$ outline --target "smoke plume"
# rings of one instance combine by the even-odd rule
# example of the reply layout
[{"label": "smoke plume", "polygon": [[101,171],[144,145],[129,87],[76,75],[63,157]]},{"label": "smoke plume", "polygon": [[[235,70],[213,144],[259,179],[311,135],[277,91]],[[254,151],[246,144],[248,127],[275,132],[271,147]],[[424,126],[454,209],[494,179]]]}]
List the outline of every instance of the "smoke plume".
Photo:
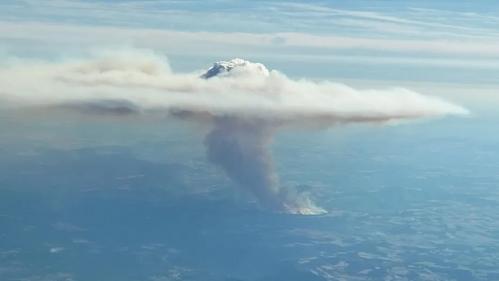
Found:
[{"label": "smoke plume", "polygon": [[272,135],[271,128],[255,120],[246,120],[235,117],[221,117],[215,119],[213,128],[206,137],[205,142],[207,149],[208,159],[225,170],[228,176],[240,185],[252,191],[262,204],[272,209],[280,204],[277,197],[278,191],[278,179],[274,171],[271,153],[269,152],[268,148]]},{"label": "smoke plume", "polygon": [[357,90],[342,84],[326,81],[294,80],[275,70],[269,70],[262,64],[236,59],[215,63],[208,71],[179,74],[172,72],[165,58],[150,52],[127,52],[101,53],[87,58],[59,61],[29,61],[14,59],[0,66],[0,101],[3,106],[18,108],[32,107],[53,110],[67,110],[90,114],[110,114],[118,116],[130,114],[144,114],[164,112],[175,118],[181,118],[196,122],[208,123],[212,128],[204,140],[209,161],[222,168],[233,181],[256,197],[263,207],[280,212],[299,214],[319,214],[325,211],[316,206],[308,196],[282,187],[275,171],[269,146],[276,131],[283,127],[313,127],[320,128],[346,123],[382,122],[438,116],[467,114],[467,109],[435,97],[426,96],[406,89],[398,88],[379,90]]}]

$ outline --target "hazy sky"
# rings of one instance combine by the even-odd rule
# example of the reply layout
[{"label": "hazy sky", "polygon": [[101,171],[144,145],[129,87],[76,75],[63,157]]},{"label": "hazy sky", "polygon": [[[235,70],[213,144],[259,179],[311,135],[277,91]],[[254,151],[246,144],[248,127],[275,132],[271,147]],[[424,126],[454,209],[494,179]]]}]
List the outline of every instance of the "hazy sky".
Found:
[{"label": "hazy sky", "polygon": [[417,81],[447,83],[478,84],[482,86],[498,85],[499,77],[495,74],[499,69],[499,4],[493,1],[385,1],[304,1],[200,1],[77,1],[62,0],[46,1],[7,1],[0,2],[0,54],[4,56],[60,57],[77,54],[98,48],[148,48],[168,56],[174,68],[187,71],[209,66],[212,61],[237,57],[259,61],[293,76],[392,81]]}]

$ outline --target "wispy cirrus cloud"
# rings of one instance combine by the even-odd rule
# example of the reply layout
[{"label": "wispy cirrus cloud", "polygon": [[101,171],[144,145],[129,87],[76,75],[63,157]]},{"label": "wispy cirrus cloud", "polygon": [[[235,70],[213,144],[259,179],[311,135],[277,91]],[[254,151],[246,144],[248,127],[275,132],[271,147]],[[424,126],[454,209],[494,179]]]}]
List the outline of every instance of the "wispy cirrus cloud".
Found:
[{"label": "wispy cirrus cloud", "polygon": [[[305,3],[279,1],[265,2],[229,1],[214,1],[208,5],[201,1],[76,1],[60,0],[44,2],[26,0],[0,3],[0,53],[12,53],[24,55],[39,55],[81,52],[91,48],[119,48],[124,46],[154,49],[172,57],[178,56],[213,59],[240,56],[273,61],[332,63],[349,63],[353,71],[354,65],[372,65],[412,68],[430,67],[451,68],[470,72],[469,77],[481,77],[488,82],[496,80],[489,74],[484,76],[474,70],[495,69],[499,58],[499,36],[494,24],[494,14],[475,13],[471,11],[459,11],[434,9],[432,5],[425,4],[420,7],[401,6],[396,3],[366,2],[361,5],[309,1]],[[191,21],[197,17],[201,21]]]},{"label": "wispy cirrus cloud", "polygon": [[94,26],[67,24],[59,24],[32,22],[10,22],[2,21],[0,25],[0,41],[7,42],[15,40],[23,40],[43,43],[85,45],[110,45],[131,44],[145,47],[169,50],[173,52],[209,52],[213,55],[213,50],[208,50],[198,47],[203,44],[209,44],[226,49],[243,49],[249,46],[262,50],[266,48],[304,48],[348,50],[356,49],[361,50],[374,50],[383,52],[437,54],[442,55],[460,55],[478,57],[499,57],[499,40],[466,41],[438,39],[432,40],[378,38],[307,34],[309,33],[288,32],[266,33],[262,34],[242,32],[218,32],[169,30],[150,28],[128,28],[105,26]]},{"label": "wispy cirrus cloud", "polygon": [[[422,38],[435,37],[444,34],[451,37],[458,38],[472,37],[497,38],[499,34],[493,25],[489,26],[483,24],[483,16],[477,14],[431,9],[417,8],[388,10],[383,7],[376,7],[374,2],[361,10],[356,10],[336,8],[322,3],[278,3],[273,4],[275,5],[275,12],[292,17],[297,17],[303,20],[307,19],[310,24],[318,25],[318,22],[328,23],[330,27],[338,26],[356,28],[361,28],[365,31],[377,32],[377,36],[386,33],[403,35],[407,34],[416,35]],[[488,16],[488,21],[493,20],[497,20],[497,18]],[[468,19],[463,21],[463,17]]]},{"label": "wispy cirrus cloud", "polygon": [[[136,1],[132,0],[115,2],[99,1],[77,1],[59,0],[42,2],[29,0],[0,3],[0,18],[12,20],[24,20],[28,19],[49,22],[53,21],[84,24],[138,27],[152,27],[182,30],[208,31],[213,29],[230,32],[254,30],[260,32],[282,32],[329,33],[344,34],[355,29],[356,33],[378,36],[392,33],[416,35],[421,38],[437,37],[444,34],[458,38],[472,37],[497,38],[499,34],[491,21],[498,20],[493,16],[487,15],[487,23],[483,21],[483,16],[476,13],[433,9],[425,7],[417,8],[397,7],[397,2],[389,5],[378,2],[367,2],[356,7],[338,3],[310,2],[304,3],[276,1],[252,4],[244,1],[211,1],[209,5],[201,1]],[[192,22],[191,18],[202,18],[203,22]]]}]

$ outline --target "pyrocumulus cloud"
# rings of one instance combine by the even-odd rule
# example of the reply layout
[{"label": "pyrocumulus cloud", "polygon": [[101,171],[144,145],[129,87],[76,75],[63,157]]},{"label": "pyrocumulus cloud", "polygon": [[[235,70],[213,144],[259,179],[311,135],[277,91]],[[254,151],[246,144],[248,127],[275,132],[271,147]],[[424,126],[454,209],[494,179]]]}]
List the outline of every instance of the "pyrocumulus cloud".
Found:
[{"label": "pyrocumulus cloud", "polygon": [[215,63],[208,71],[182,74],[172,72],[166,59],[151,52],[128,52],[103,53],[83,59],[68,59],[60,61],[31,61],[12,59],[0,67],[0,100],[4,106],[75,110],[83,113],[128,114],[146,114],[150,112],[167,112],[173,117],[211,124],[212,128],[204,140],[209,160],[223,169],[232,180],[252,193],[264,207],[281,212],[300,214],[317,214],[325,212],[305,195],[281,188],[278,176],[275,172],[269,145],[278,128],[312,126],[325,127],[343,123],[360,122],[381,122],[439,116],[467,114],[467,109],[438,98],[423,95],[403,88],[358,90],[345,85],[328,81],[294,80],[275,70],[269,70],[262,64],[236,59]]}]

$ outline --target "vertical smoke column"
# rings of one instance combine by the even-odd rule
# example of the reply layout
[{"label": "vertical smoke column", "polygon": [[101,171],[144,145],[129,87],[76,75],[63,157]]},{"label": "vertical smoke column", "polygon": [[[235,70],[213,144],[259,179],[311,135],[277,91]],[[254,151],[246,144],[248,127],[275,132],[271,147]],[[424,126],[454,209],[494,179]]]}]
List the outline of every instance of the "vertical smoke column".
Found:
[{"label": "vertical smoke column", "polygon": [[255,119],[248,120],[236,117],[217,117],[214,122],[214,126],[211,132],[206,136],[205,143],[209,161],[223,168],[227,175],[234,181],[252,193],[264,207],[278,211],[283,211],[284,207],[281,201],[279,187],[278,178],[273,165],[272,156],[269,150],[269,146],[272,140],[272,126],[264,121]]}]

